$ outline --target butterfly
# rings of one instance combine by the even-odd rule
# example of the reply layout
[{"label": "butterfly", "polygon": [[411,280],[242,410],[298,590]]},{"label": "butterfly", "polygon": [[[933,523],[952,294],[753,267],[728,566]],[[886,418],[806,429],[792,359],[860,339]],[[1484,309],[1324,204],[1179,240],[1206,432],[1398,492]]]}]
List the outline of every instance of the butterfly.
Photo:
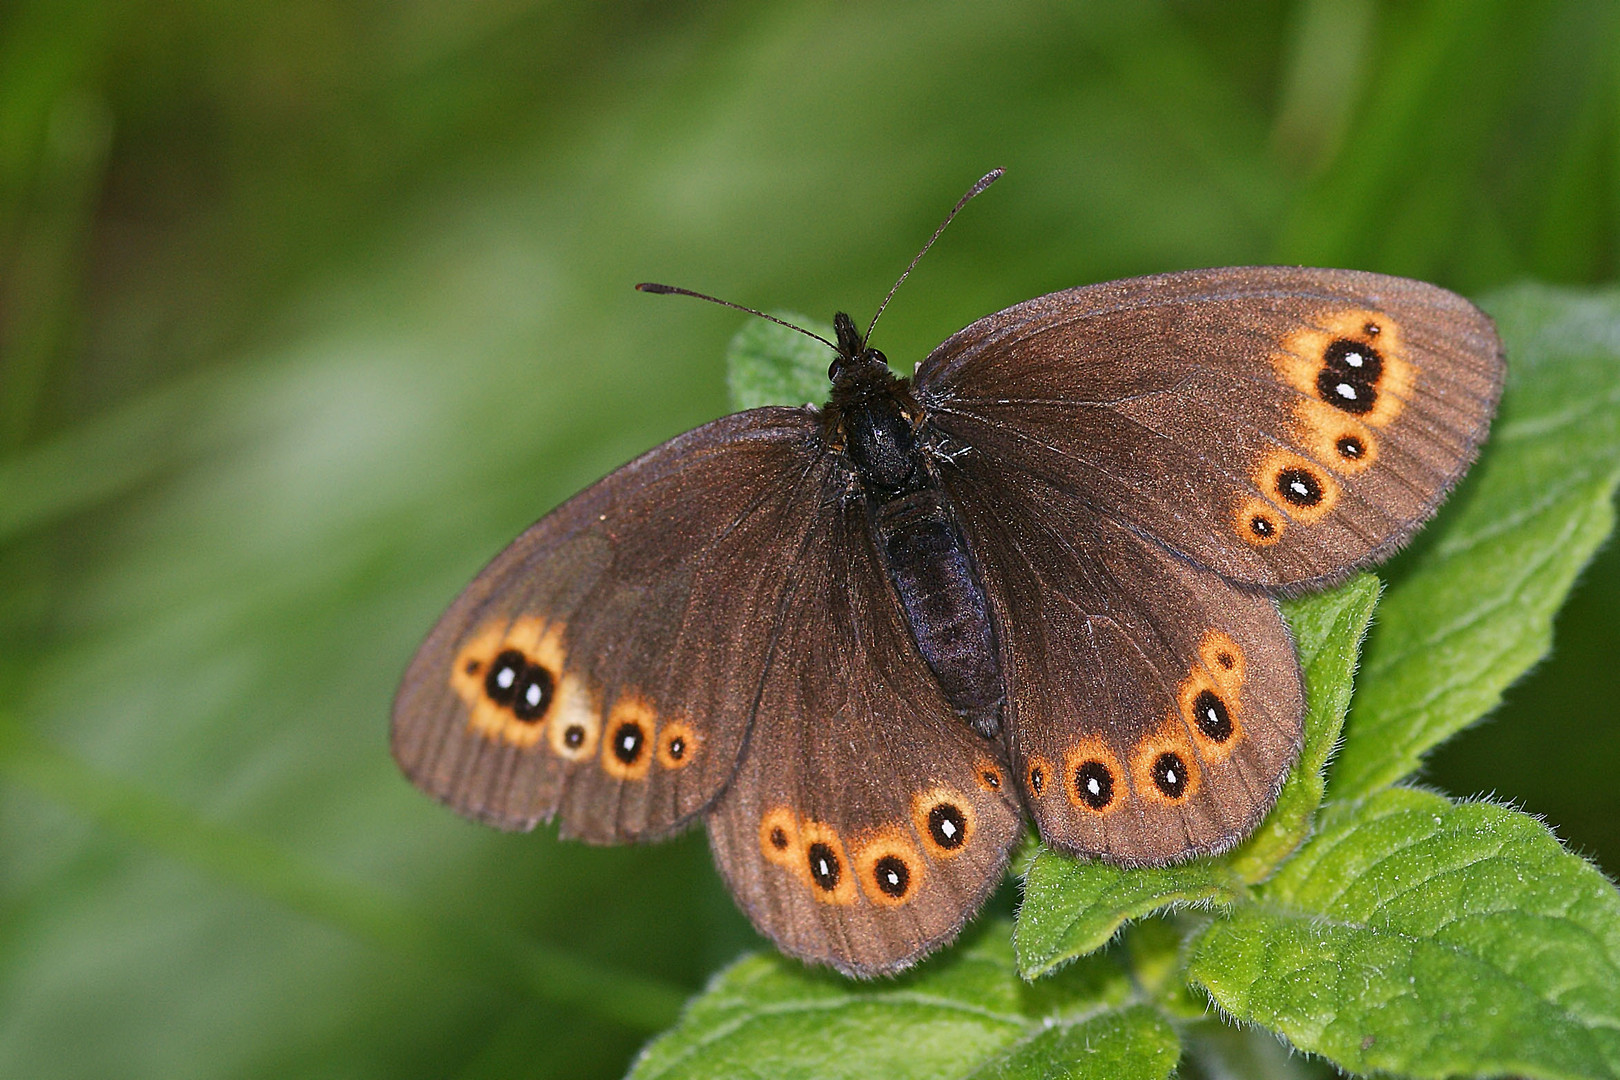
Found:
[{"label": "butterfly", "polygon": [[[860,977],[898,971],[955,936],[998,884],[1029,818],[1049,847],[1133,868],[1228,851],[1266,815],[1301,749],[1304,700],[1300,665],[1276,596],[1331,583],[1395,550],[1427,519],[1477,453],[1504,383],[1503,349],[1489,318],[1461,297],[1430,284],[1351,270],[1254,267],[1196,270],[1067,289],[990,314],[948,338],[902,380],[845,313],[836,317],[826,405],[756,408],[716,420],[658,446],[548,513],[493,560],[452,604],[411,661],[393,706],[392,752],[413,783],[463,814],[511,830],[556,818],[564,835],[607,844],[669,837],[702,817],[721,876],[753,924],[788,954]],[[951,213],[1000,175],[979,182]]]}]

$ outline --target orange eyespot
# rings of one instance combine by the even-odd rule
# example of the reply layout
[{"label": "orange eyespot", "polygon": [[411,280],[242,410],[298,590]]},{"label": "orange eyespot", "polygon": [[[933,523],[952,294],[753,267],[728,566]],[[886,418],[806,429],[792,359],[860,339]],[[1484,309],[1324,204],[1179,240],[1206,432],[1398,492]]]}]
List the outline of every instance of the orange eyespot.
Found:
[{"label": "orange eyespot", "polygon": [[1177,805],[1183,803],[1197,791],[1200,781],[1197,759],[1183,730],[1170,730],[1145,736],[1133,750],[1131,765],[1134,790],[1145,799],[1165,805]]},{"label": "orange eyespot", "polygon": [[700,737],[690,724],[680,720],[672,720],[665,723],[659,731],[657,757],[659,765],[668,770],[676,770],[684,768],[691,764],[699,750]]},{"label": "orange eyespot", "polygon": [[913,824],[929,854],[936,858],[953,858],[967,848],[976,831],[976,812],[972,804],[955,792],[943,787],[937,787],[916,797],[913,802]]},{"label": "orange eyespot", "polygon": [[1378,440],[1373,431],[1359,420],[1340,411],[1319,400],[1301,399],[1294,407],[1293,434],[1299,445],[1319,465],[1340,475],[1356,475],[1368,469],[1377,458]]},{"label": "orange eyespot", "polygon": [[1329,472],[1300,455],[1277,449],[1262,458],[1251,478],[1266,500],[1294,521],[1316,522],[1333,509],[1339,494],[1338,483]]},{"label": "orange eyespot", "polygon": [[1213,629],[1205,633],[1199,644],[1199,662],[1221,687],[1234,691],[1244,683],[1246,676],[1246,657],[1240,646],[1225,632]]},{"label": "orange eyespot", "polygon": [[803,879],[807,882],[811,896],[819,902],[838,905],[852,904],[857,897],[857,885],[836,830],[829,826],[818,822],[804,822],[799,829]]},{"label": "orange eyespot", "polygon": [[925,875],[924,863],[915,849],[897,829],[886,829],[858,846],[854,859],[862,890],[875,904],[887,907],[896,907],[907,903],[918,894]]},{"label": "orange eyespot", "polygon": [[654,741],[656,729],[656,716],[650,705],[636,696],[623,696],[615,703],[604,729],[600,759],[603,769],[610,775],[622,780],[632,781],[644,779],[654,758]]},{"label": "orange eyespot", "polygon": [[1285,337],[1280,351],[1271,358],[1280,377],[1300,393],[1376,429],[1393,421],[1411,398],[1417,371],[1407,355],[1399,325],[1383,313],[1354,309],[1320,312],[1307,325]]},{"label": "orange eyespot", "polygon": [[798,823],[792,812],[785,807],[777,807],[768,811],[761,820],[759,831],[759,841],[761,852],[767,860],[785,868],[797,875],[807,874],[808,870],[803,858]]},{"label": "orange eyespot", "polygon": [[1097,739],[1081,739],[1065,752],[1062,781],[1065,793],[1073,806],[1085,813],[1110,814],[1128,801],[1127,784],[1116,755],[1106,743]]},{"label": "orange eyespot", "polygon": [[1238,536],[1246,543],[1254,547],[1266,547],[1277,543],[1286,531],[1286,522],[1281,513],[1269,503],[1252,497],[1239,499],[1233,518],[1233,526]]},{"label": "orange eyespot", "polygon": [[467,708],[469,728],[489,740],[524,749],[540,744],[555,717],[566,708],[576,708],[577,687],[563,673],[562,625],[548,627],[537,617],[524,617],[513,620],[494,620],[477,630],[459,650],[450,665],[449,684]]}]

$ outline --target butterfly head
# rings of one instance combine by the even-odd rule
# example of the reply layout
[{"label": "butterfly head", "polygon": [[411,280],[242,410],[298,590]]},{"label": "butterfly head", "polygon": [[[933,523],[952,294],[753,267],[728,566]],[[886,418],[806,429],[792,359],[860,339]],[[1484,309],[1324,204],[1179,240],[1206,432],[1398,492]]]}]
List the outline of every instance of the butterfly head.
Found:
[{"label": "butterfly head", "polygon": [[857,383],[888,383],[879,376],[888,373],[887,358],[881,351],[868,347],[864,336],[860,333],[847,313],[837,312],[834,321],[837,341],[836,348],[837,353],[828,370],[828,376],[836,388],[846,389]]}]

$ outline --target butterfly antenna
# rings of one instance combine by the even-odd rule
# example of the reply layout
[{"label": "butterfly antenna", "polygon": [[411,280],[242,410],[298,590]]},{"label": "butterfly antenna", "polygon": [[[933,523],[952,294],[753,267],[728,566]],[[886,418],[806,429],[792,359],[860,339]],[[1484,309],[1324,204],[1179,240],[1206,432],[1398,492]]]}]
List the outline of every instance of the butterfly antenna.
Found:
[{"label": "butterfly antenna", "polygon": [[927,252],[962,208],[971,200],[1004,175],[1004,169],[996,168],[983,176],[958,200],[927,242],[913,259],[892,287],[873,317],[863,338],[863,342],[869,339],[874,328],[890,300],[920,260]]},{"label": "butterfly antenna", "polygon": [[817,334],[791,323],[758,310],[684,288],[649,282],[636,284],[635,290],[655,294],[671,294],[688,296],[738,310],[756,316],[798,332],[822,343],[837,352],[842,353],[838,346]]}]

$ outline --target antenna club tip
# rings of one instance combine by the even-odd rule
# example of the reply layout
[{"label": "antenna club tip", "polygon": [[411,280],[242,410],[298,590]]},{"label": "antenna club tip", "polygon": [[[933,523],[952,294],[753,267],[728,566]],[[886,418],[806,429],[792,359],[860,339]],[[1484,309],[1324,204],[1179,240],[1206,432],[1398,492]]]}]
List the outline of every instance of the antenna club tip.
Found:
[{"label": "antenna club tip", "polygon": [[634,287],[637,291],[659,294],[670,294],[676,291],[669,286],[651,282],[637,283]]}]

